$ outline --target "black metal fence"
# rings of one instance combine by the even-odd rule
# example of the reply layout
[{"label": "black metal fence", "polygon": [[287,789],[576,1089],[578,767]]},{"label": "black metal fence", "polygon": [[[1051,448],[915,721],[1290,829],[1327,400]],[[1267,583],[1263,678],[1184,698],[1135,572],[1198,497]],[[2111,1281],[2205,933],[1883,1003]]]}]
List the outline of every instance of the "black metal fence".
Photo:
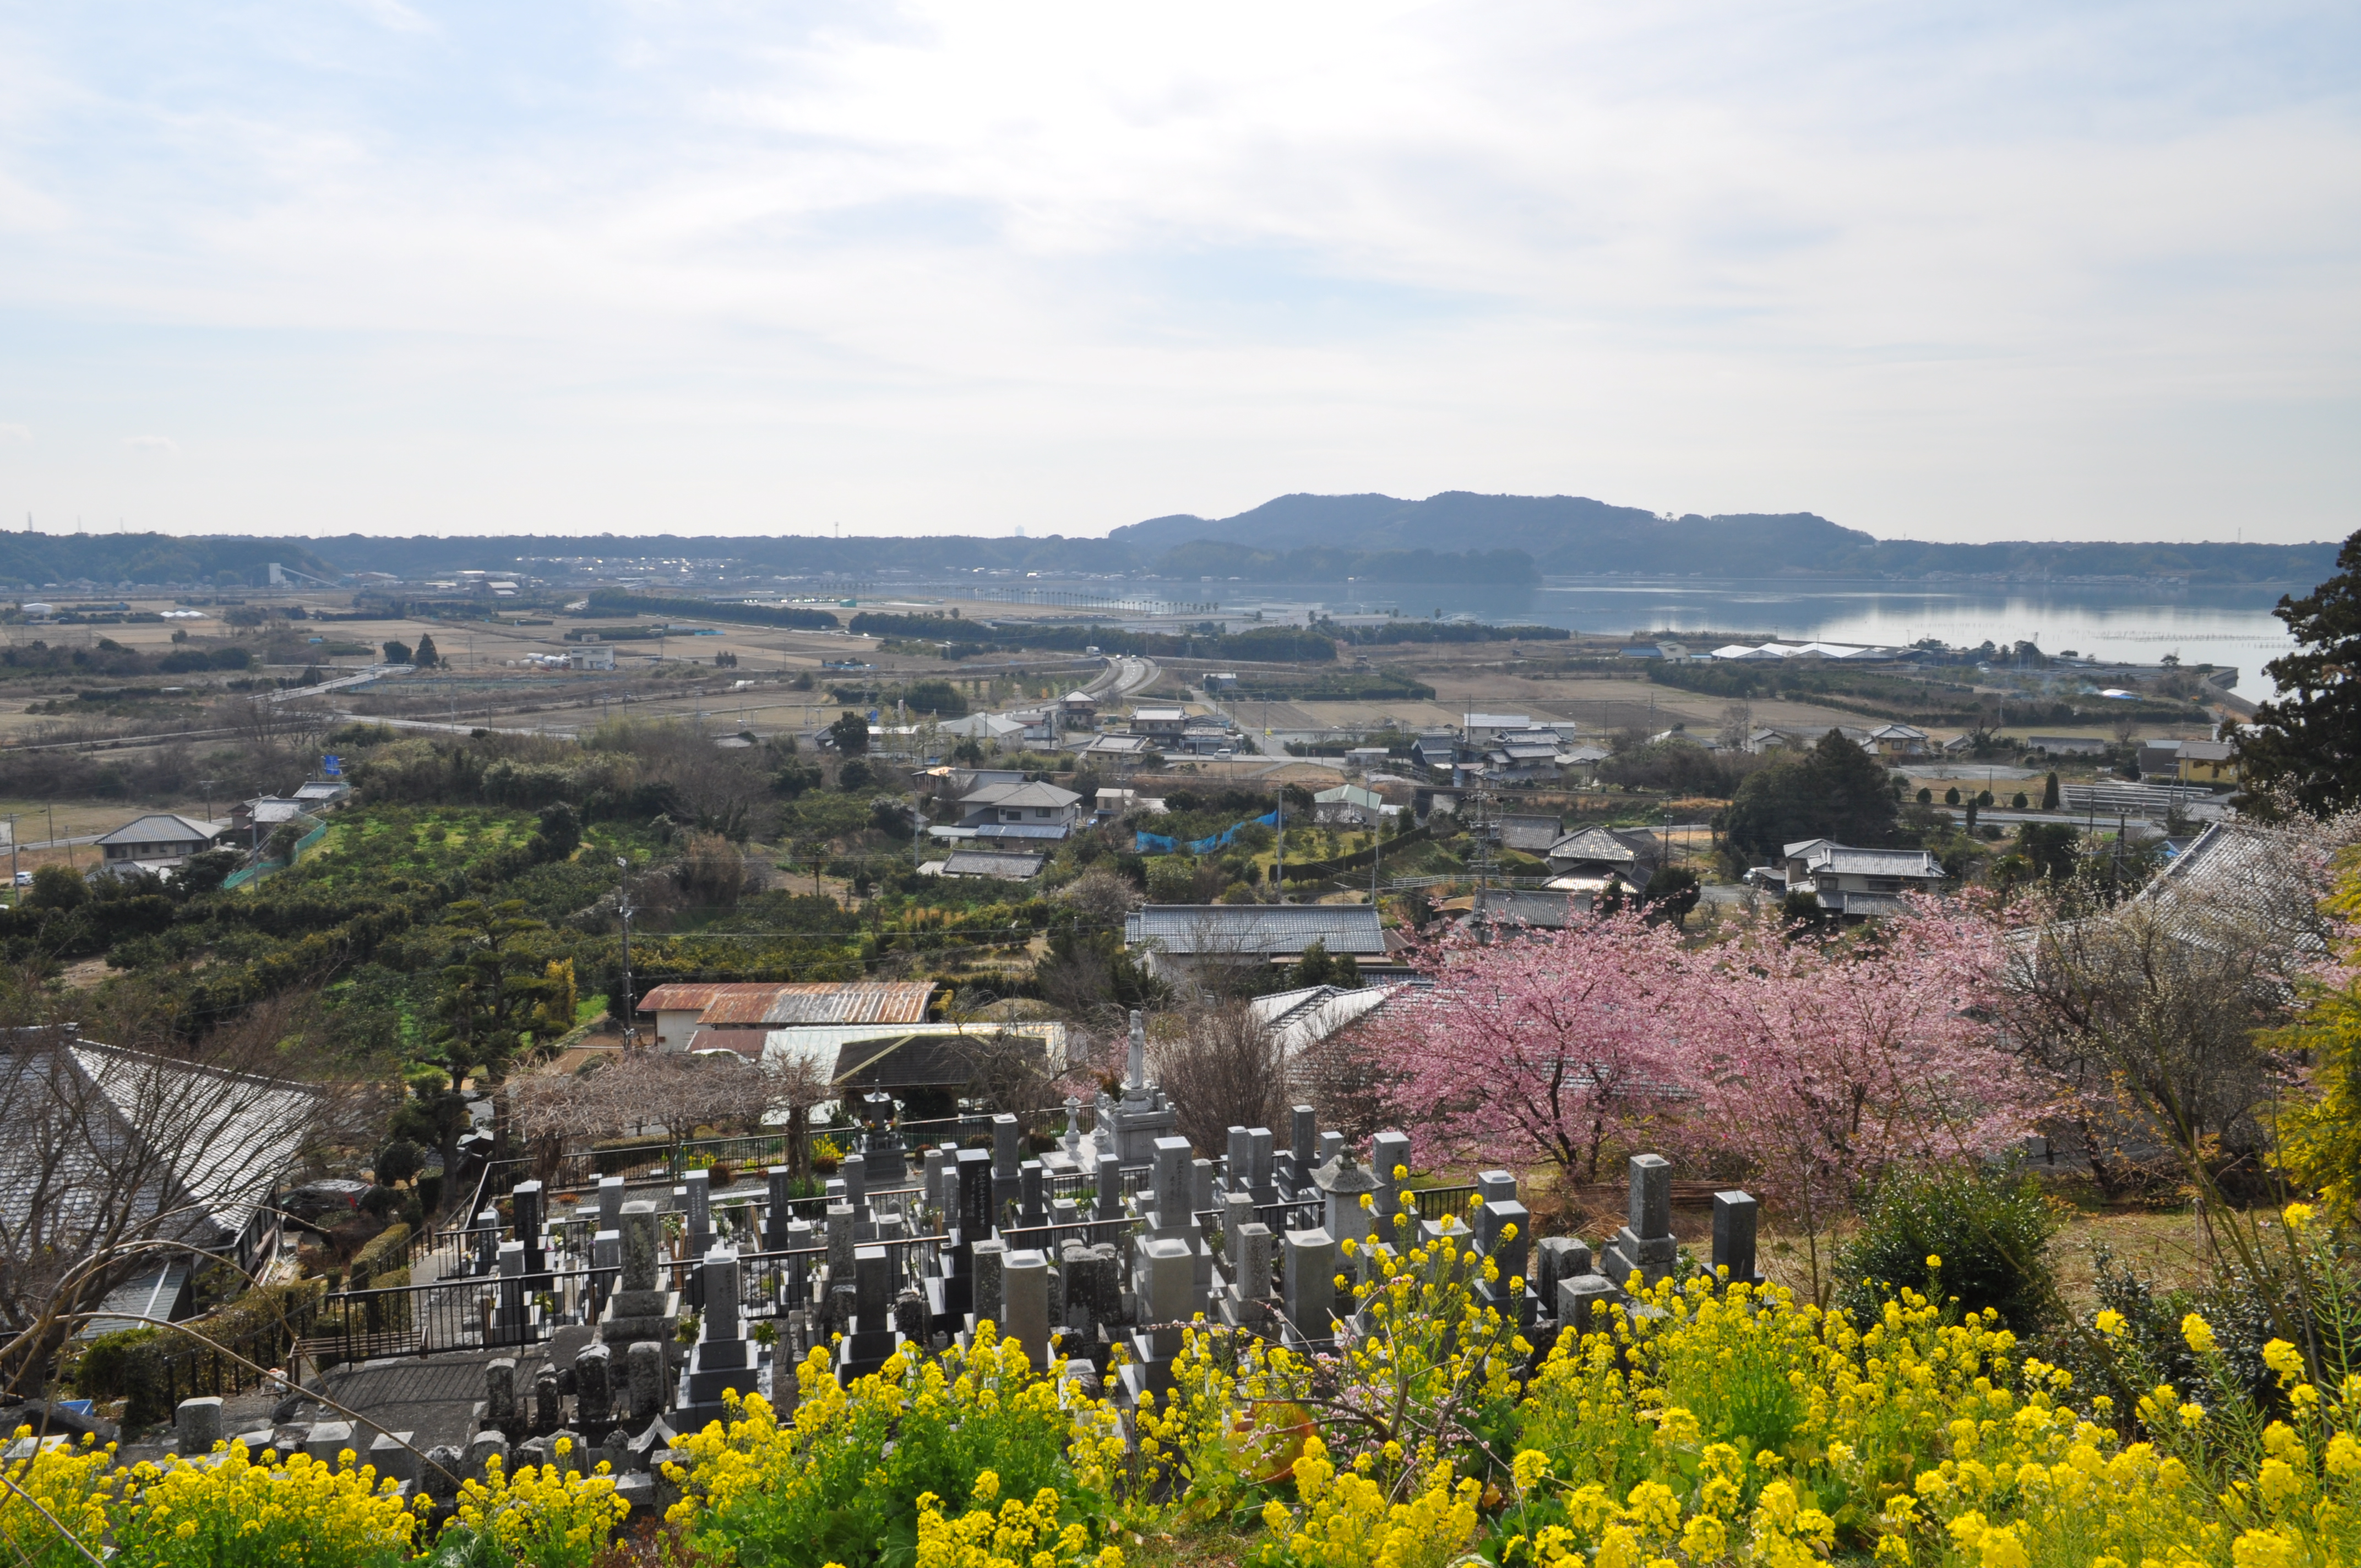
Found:
[{"label": "black metal fence", "polygon": [[[208,1334],[214,1343],[190,1342],[188,1349],[166,1354],[157,1365],[163,1409],[173,1409],[183,1398],[233,1395],[264,1382],[266,1369],[280,1366],[290,1347],[300,1343],[312,1332],[322,1309],[322,1298],[313,1295],[290,1304],[283,1319],[272,1319],[233,1337],[222,1338]],[[198,1332],[205,1332],[203,1323],[188,1325]]]}]

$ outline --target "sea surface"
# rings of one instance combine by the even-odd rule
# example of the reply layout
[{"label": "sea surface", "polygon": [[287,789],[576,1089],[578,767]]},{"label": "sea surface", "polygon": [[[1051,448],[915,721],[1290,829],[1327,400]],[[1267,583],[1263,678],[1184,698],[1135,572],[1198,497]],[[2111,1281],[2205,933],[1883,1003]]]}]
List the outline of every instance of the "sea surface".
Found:
[{"label": "sea surface", "polygon": [[1195,582],[1140,585],[1177,600],[1217,602],[1224,611],[1313,606],[1331,615],[1395,611],[1404,616],[1465,616],[1491,622],[1549,625],[1612,637],[1666,632],[1903,645],[1931,636],[1957,647],[2031,640],[2044,651],[2151,663],[2173,652],[2184,663],[2235,666],[2237,694],[2257,701],[2273,695],[2264,664],[2293,646],[2283,624],[2270,613],[2283,593],[2308,593],[2312,585],[2161,587],[2128,584],[2026,584],[1849,582],[1824,578],[1795,586],[1706,578],[1553,577],[1536,586]]}]

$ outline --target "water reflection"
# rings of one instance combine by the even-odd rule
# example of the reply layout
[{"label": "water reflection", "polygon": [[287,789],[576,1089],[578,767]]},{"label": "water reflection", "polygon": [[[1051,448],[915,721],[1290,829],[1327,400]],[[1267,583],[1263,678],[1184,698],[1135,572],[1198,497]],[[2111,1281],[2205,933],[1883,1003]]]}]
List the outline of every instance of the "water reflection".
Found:
[{"label": "water reflection", "polygon": [[1819,581],[1792,586],[1745,580],[1554,577],[1538,586],[1254,583],[1173,584],[1172,598],[1215,601],[1230,611],[1264,606],[1317,606],[1329,614],[1400,612],[1402,616],[1464,615],[1485,620],[1556,626],[1594,633],[1709,632],[1727,636],[1903,644],[1931,637],[1957,646],[2033,641],[2042,648],[2150,663],[2174,652],[2185,663],[2235,665],[2239,694],[2258,700],[2271,692],[2261,665],[2290,646],[2284,626],[2269,613],[2290,585],[2161,587],[2126,584],[1987,585]]}]

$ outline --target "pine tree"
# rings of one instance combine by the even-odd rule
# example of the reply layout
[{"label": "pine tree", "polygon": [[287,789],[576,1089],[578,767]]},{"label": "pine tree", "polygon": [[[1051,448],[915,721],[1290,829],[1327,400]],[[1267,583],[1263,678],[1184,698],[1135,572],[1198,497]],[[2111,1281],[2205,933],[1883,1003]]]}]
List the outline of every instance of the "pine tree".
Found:
[{"label": "pine tree", "polygon": [[2338,573],[2302,600],[2282,598],[2274,613],[2287,624],[2299,647],[2265,666],[2281,695],[2257,708],[2250,725],[2235,737],[2240,773],[2250,793],[2238,803],[2245,807],[2258,804],[2257,786],[2282,788],[2305,810],[2323,815],[2361,805],[2361,684],[2351,674],[2361,667],[2361,532],[2346,540],[2337,557]]},{"label": "pine tree", "polygon": [[414,655],[414,665],[421,669],[434,668],[440,663],[439,655],[431,635],[423,634],[418,641]]},{"label": "pine tree", "polygon": [[2057,811],[2060,805],[2060,786],[2058,773],[2054,770],[2047,774],[2040,807],[2045,811]]}]

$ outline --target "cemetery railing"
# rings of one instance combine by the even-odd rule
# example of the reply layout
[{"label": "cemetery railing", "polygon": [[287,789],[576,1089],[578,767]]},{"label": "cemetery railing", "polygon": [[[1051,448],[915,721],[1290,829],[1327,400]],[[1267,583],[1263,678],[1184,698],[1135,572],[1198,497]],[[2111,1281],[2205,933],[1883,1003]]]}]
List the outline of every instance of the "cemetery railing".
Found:
[{"label": "cemetery railing", "polygon": [[1403,1193],[1403,1197],[1411,1201],[1421,1220],[1440,1220],[1447,1214],[1465,1216],[1469,1198],[1478,1190],[1474,1183],[1412,1190]]},{"label": "cemetery railing", "polygon": [[159,1372],[168,1408],[176,1408],[181,1399],[204,1396],[229,1396],[263,1382],[264,1375],[252,1368],[278,1365],[283,1354],[308,1332],[321,1310],[322,1299],[314,1295],[290,1307],[284,1322],[269,1321],[214,1346],[192,1343],[187,1350],[161,1357]]}]

